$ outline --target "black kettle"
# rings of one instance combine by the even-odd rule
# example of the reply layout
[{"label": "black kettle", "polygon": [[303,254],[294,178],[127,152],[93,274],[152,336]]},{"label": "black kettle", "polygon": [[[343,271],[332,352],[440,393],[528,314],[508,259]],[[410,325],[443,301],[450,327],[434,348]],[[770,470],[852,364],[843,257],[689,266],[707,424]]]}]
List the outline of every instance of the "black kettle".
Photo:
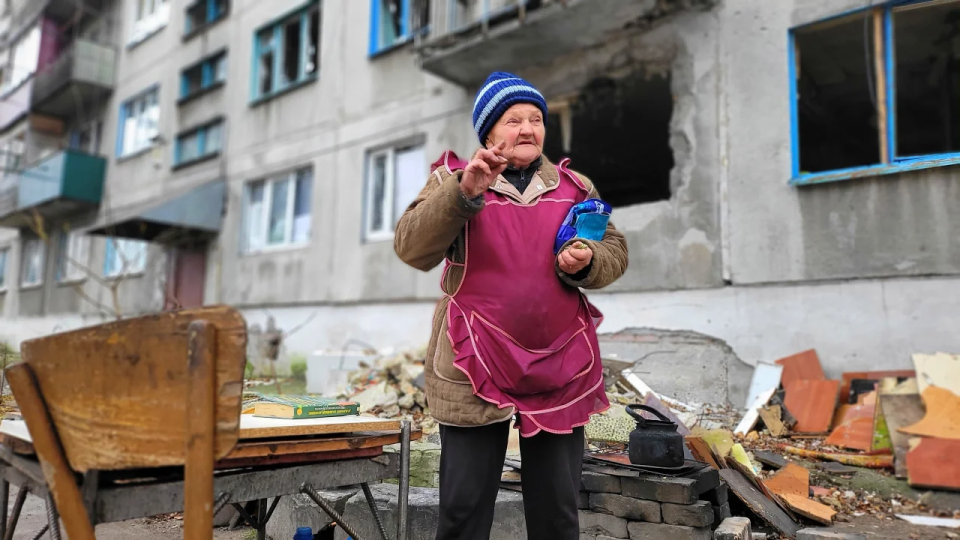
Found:
[{"label": "black kettle", "polygon": [[[636,404],[626,406],[626,410],[637,422],[637,428],[631,432],[629,439],[628,454],[630,462],[635,465],[669,468],[678,468],[683,466],[685,462],[684,453],[684,441],[678,430],[678,426],[654,408],[648,406]],[[635,409],[643,410],[656,416],[660,420],[650,420],[637,413]]]}]

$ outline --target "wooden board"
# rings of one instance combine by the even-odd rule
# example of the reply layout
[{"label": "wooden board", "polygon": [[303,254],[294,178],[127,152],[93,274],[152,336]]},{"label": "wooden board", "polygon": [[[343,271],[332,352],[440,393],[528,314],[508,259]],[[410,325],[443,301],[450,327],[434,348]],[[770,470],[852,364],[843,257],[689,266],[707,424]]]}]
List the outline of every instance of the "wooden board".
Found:
[{"label": "wooden board", "polygon": [[849,449],[862,450],[871,450],[873,439],[877,397],[876,391],[860,397],[862,402],[848,408],[844,417],[826,440],[826,444]]},{"label": "wooden board", "polygon": [[[814,348],[794,355],[777,360],[775,363],[784,367],[781,377],[781,381],[784,387],[793,382],[804,380],[826,380],[826,376],[823,370],[817,354]],[[796,414],[788,405],[786,406],[791,409],[791,413]]]},{"label": "wooden board", "polygon": [[787,466],[790,462],[780,455],[773,452],[765,451],[754,451],[755,459],[762,464],[767,465],[775,469],[780,469]]},{"label": "wooden board", "polygon": [[830,507],[810,499],[806,496],[801,496],[793,493],[782,495],[781,498],[788,507],[798,514],[812,520],[825,525],[831,525],[836,512]]},{"label": "wooden board", "polygon": [[960,490],[960,440],[926,439],[916,439],[910,443],[912,447],[907,454],[908,481],[911,486],[916,487],[939,489]]},{"label": "wooden board", "polygon": [[906,456],[909,449],[908,443],[910,436],[900,432],[900,428],[912,425],[920,421],[925,413],[919,394],[910,395],[882,394],[880,398],[881,406],[888,429],[894,454],[895,473],[898,478],[907,478]]},{"label": "wooden board", "polygon": [[286,437],[364,432],[377,431],[394,431],[400,429],[400,419],[384,419],[360,416],[348,416],[298,420],[288,419],[263,418],[251,415],[241,415],[239,434],[241,440]]},{"label": "wooden board", "polygon": [[926,411],[924,418],[919,422],[909,426],[900,428],[900,432],[905,434],[945,439],[960,439],[960,397],[944,387],[928,386],[922,395]]},{"label": "wooden board", "polygon": [[848,404],[852,381],[856,379],[867,380],[874,380],[878,382],[886,378],[910,378],[916,376],[916,371],[911,369],[905,370],[868,371],[856,372],[846,372],[841,375],[840,403]]},{"label": "wooden board", "polygon": [[712,467],[719,470],[721,467],[714,458],[711,450],[709,446],[702,438],[693,436],[686,436],[685,441],[687,446],[690,450],[694,458],[700,461],[707,463]]},{"label": "wooden board", "polygon": [[808,497],[810,474],[806,468],[796,464],[790,463],[770,479],[763,481],[766,488],[771,492],[782,497],[788,494],[796,495],[804,498]]},{"label": "wooden board", "polygon": [[216,468],[223,469],[246,467],[260,467],[278,465],[285,465],[355,459],[375,457],[383,454],[383,447],[368,448],[336,451],[275,455],[245,458],[234,458],[230,456],[216,463]]},{"label": "wooden board", "polygon": [[778,405],[763,406],[759,411],[759,416],[772,437],[784,437],[789,431],[784,425],[782,421],[782,408]]},{"label": "wooden board", "polygon": [[778,389],[781,383],[781,378],[784,367],[781,365],[773,365],[760,362],[756,366],[752,376],[751,383],[748,393],[748,397],[745,406],[749,409],[758,398],[764,393],[771,388]]},{"label": "wooden board", "polygon": [[744,435],[753,430],[760,416],[760,409],[766,405],[776,392],[778,385],[768,389],[760,394],[750,406],[743,418],[734,430],[734,434],[739,435]]},{"label": "wooden board", "polygon": [[960,355],[955,354],[938,353],[934,354],[914,354],[912,358],[915,366],[918,385],[920,394],[923,395],[927,387],[932,385],[949,389],[955,394],[960,395]]},{"label": "wooden board", "polygon": [[833,380],[798,380],[786,384],[786,390],[785,405],[796,418],[797,422],[792,431],[802,433],[823,433],[829,430],[836,406],[839,389],[839,381]]},{"label": "wooden board", "polygon": [[[393,431],[383,432],[356,433],[345,436],[281,439],[253,439],[241,441],[226,459],[233,459],[292,454],[329,452],[380,447],[400,443],[400,433]],[[411,432],[411,441],[419,440],[422,436],[421,431]]]},{"label": "wooden board", "polygon": [[798,524],[782,509],[775,503],[765,496],[756,488],[738,471],[731,469],[724,469],[720,471],[720,475],[737,498],[741,501],[755,514],[765,522],[769,524],[785,536],[792,539],[796,538],[799,528]]},{"label": "wooden board", "polygon": [[5,419],[0,424],[0,440],[2,440],[3,445],[9,448],[15,453],[23,455],[32,455],[35,453],[33,448],[32,439],[24,421],[18,420]]},{"label": "wooden board", "polygon": [[35,371],[41,392],[71,468],[77,472],[183,465],[186,445],[188,325],[195,320],[207,320],[217,328],[215,406],[216,427],[215,456],[220,459],[232,450],[238,438],[242,388],[246,355],[246,322],[237,310],[220,306],[150,315],[80,329],[22,342],[22,359]]}]

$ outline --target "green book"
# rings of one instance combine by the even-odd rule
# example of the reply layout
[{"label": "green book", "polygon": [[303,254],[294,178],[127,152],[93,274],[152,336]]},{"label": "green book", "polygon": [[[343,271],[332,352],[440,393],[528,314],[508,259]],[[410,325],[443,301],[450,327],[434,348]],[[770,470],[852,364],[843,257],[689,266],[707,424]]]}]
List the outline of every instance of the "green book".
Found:
[{"label": "green book", "polygon": [[360,414],[358,403],[327,398],[308,396],[262,396],[254,405],[254,416],[290,419],[304,419],[356,415]]}]

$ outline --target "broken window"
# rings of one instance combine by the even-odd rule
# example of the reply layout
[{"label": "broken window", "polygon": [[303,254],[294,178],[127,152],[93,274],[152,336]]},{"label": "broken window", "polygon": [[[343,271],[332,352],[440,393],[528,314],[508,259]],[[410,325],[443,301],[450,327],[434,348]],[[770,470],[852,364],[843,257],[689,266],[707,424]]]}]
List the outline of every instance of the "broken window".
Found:
[{"label": "broken window", "polygon": [[195,0],[192,4],[187,7],[185,21],[185,34],[189,35],[202,29],[206,26],[221,19],[226,16],[229,4],[227,0]]},{"label": "broken window", "polygon": [[312,6],[258,32],[255,47],[256,62],[253,76],[256,83],[253,99],[261,99],[308,80],[317,74],[319,61],[320,27],[320,15],[319,6]]},{"label": "broken window", "polygon": [[429,19],[430,0],[375,0],[371,20],[371,32],[372,36],[370,54],[374,54],[405,42],[411,38],[416,32],[427,27]]},{"label": "broken window", "polygon": [[669,142],[673,102],[670,77],[637,72],[623,79],[599,78],[587,84],[566,111],[553,109],[547,118],[544,153],[554,162],[569,156],[572,168],[589,177],[596,186],[602,198],[616,207],[670,199],[670,175],[675,161]]},{"label": "broken window", "polygon": [[[793,177],[801,181],[809,175],[870,167],[878,172],[895,171],[898,164],[931,156],[960,158],[960,19],[960,0],[932,0],[901,5],[880,7],[794,29],[792,42],[794,107],[793,116],[794,142]],[[944,162],[928,160],[931,166]]]}]

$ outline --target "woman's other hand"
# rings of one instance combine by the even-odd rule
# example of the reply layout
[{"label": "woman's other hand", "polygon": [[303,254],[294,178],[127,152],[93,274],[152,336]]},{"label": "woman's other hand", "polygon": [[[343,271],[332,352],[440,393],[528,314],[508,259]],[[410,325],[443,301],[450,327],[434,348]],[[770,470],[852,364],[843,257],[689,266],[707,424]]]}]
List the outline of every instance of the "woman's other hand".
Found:
[{"label": "woman's other hand", "polygon": [[593,254],[592,250],[584,243],[578,241],[561,251],[558,255],[558,261],[560,269],[565,273],[570,275],[577,274],[589,265],[592,260]]},{"label": "woman's other hand", "polygon": [[466,197],[473,199],[482,195],[496,180],[499,175],[506,169],[508,161],[502,154],[506,142],[501,143],[488,149],[479,150],[465,168],[460,183],[460,188]]}]

